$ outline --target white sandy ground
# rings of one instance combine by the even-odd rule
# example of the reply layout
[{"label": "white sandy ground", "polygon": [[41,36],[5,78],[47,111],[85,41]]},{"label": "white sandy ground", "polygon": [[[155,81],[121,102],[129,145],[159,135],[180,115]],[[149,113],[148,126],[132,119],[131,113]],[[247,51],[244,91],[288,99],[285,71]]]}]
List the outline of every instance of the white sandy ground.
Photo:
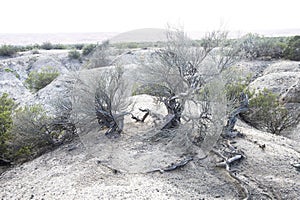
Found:
[{"label": "white sandy ground", "polygon": [[[1,175],[0,180],[1,189],[0,194],[1,199],[72,199],[241,199],[241,192],[236,181],[231,178],[224,169],[215,167],[215,163],[220,159],[211,153],[204,161],[196,158],[181,169],[163,173],[156,172],[147,174],[135,171],[115,173],[103,163],[99,163],[99,158],[94,154],[90,154],[79,140],[71,144],[67,144],[34,160],[8,170]],[[256,130],[241,123],[238,129],[245,134],[244,138],[235,139],[235,146],[243,151],[247,157],[234,167],[238,169],[237,176],[244,181],[253,199],[297,199],[300,195],[299,171],[290,164],[300,161],[300,150],[299,141],[294,141],[281,136],[276,136]],[[266,144],[265,150],[260,148],[258,144]],[[126,153],[132,153],[128,148]]]}]

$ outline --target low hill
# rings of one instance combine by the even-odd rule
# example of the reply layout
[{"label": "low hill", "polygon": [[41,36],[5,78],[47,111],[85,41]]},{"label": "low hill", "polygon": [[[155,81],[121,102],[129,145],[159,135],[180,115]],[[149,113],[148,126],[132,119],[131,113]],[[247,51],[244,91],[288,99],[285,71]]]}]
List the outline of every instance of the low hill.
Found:
[{"label": "low hill", "polygon": [[149,42],[166,41],[166,38],[165,29],[153,28],[146,28],[142,29],[138,29],[122,33],[115,36],[110,39],[111,43],[131,42]]}]

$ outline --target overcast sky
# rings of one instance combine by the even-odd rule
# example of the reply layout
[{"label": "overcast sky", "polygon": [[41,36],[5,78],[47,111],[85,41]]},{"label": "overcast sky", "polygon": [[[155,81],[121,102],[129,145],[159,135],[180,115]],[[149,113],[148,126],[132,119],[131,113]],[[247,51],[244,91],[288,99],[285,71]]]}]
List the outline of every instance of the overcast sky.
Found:
[{"label": "overcast sky", "polygon": [[300,29],[300,0],[190,0],[1,0],[0,22],[0,33],[42,33],[73,32],[121,32],[141,28],[166,28],[167,24],[183,25],[185,31],[205,31],[216,28],[223,24],[227,29],[240,31],[251,30],[292,29]]}]

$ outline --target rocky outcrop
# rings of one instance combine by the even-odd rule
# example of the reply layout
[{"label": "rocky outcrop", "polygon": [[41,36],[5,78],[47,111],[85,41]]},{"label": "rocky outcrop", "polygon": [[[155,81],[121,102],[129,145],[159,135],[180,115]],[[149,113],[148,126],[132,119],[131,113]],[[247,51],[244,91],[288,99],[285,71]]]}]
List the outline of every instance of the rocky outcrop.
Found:
[{"label": "rocky outcrop", "polygon": [[288,61],[280,61],[271,64],[265,68],[266,69],[262,72],[261,76],[256,79],[249,85],[250,89],[261,90],[265,89],[265,88],[281,96],[286,94],[287,92],[290,94],[295,93],[292,91],[296,91],[298,86],[297,87],[297,82],[299,82],[300,78],[300,62]]},{"label": "rocky outcrop", "polygon": [[280,100],[285,103],[299,103],[300,105],[300,80],[299,80],[289,88],[286,91],[286,92],[281,95],[281,99]]},{"label": "rocky outcrop", "polygon": [[255,80],[249,85],[250,89],[255,89],[253,90],[261,91],[265,89],[267,89],[275,93],[280,95],[287,91],[288,87],[289,88],[293,85],[298,81],[300,77],[300,73],[292,72],[283,72],[279,73],[273,73],[267,74],[258,78]]},{"label": "rocky outcrop", "polygon": [[262,76],[256,79],[249,85],[250,89],[253,89],[257,91],[261,91],[267,89],[278,95],[280,101],[293,115],[296,119],[299,115],[300,109],[300,62],[288,61],[281,61],[271,64],[266,68],[262,74]]},{"label": "rocky outcrop", "polygon": [[[84,64],[77,60],[70,60],[68,57],[68,50],[53,50],[49,51],[41,50],[39,54],[33,54],[30,52],[25,52],[17,57],[9,58],[0,60],[0,94],[6,92],[19,103],[24,104],[28,104],[40,103],[47,106],[51,99],[60,94],[64,90],[62,85],[68,81],[65,75],[71,71],[75,71],[81,68],[81,66]],[[28,77],[29,73],[34,70],[38,71],[44,67],[52,67],[57,70],[58,70],[61,75],[51,84],[36,93],[31,93],[26,86],[25,82]]]},{"label": "rocky outcrop", "polygon": [[55,108],[56,104],[58,104],[60,100],[67,97],[69,92],[72,87],[74,83],[74,79],[70,75],[66,74],[63,74],[58,77],[52,82],[44,88],[33,94],[27,98],[25,99],[27,100],[22,103],[28,105],[40,104],[49,112],[53,114],[55,113]]},{"label": "rocky outcrop", "polygon": [[9,96],[18,102],[21,102],[23,98],[24,98],[28,97],[32,95],[29,91],[24,85],[23,83],[17,76],[13,71],[9,71],[1,70],[0,68],[0,96],[2,93],[6,93],[10,95]]},{"label": "rocky outcrop", "polygon": [[290,61],[279,61],[270,65],[264,70],[263,75],[274,73],[291,72],[300,73],[300,62]]}]

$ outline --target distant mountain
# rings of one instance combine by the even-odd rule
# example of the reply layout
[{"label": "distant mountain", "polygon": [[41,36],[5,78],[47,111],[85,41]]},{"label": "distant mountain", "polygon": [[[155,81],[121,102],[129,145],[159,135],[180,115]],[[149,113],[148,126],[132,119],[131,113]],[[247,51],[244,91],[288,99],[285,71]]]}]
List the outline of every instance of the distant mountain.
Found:
[{"label": "distant mountain", "polygon": [[165,29],[153,28],[145,28],[143,29],[138,29],[126,32],[121,33],[111,38],[110,41],[111,43],[128,42],[149,42],[166,41],[166,31]]}]

